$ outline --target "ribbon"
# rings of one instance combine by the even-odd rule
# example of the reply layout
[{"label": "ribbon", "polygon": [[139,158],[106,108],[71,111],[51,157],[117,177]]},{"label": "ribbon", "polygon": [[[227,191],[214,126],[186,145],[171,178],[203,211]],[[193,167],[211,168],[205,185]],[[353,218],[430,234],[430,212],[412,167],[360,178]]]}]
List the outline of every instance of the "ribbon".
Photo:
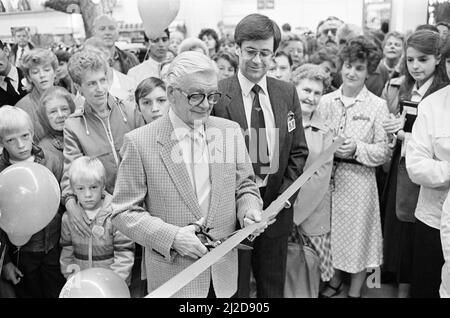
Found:
[{"label": "ribbon", "polygon": [[281,195],[262,213],[262,222],[253,224],[240,230],[220,245],[205,255],[200,259],[182,271],[155,290],[145,297],[147,298],[169,298],[215,263],[239,244],[261,226],[261,224],[273,218],[284,208],[285,202],[289,200],[314,174],[323,164],[332,159],[335,152],[346,140],[342,137],[338,137],[330,147],[320,155],[314,163]]}]

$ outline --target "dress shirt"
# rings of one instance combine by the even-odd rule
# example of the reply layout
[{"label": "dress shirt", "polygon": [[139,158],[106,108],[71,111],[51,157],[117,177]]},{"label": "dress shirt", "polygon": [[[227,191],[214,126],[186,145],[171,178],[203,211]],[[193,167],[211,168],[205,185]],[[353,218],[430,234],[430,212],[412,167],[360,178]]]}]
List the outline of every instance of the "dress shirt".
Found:
[{"label": "dress shirt", "polygon": [[[169,111],[169,117],[174,129],[174,133],[179,143],[182,153],[182,157],[189,175],[194,192],[197,194],[197,187],[201,185],[196,184],[195,172],[193,171],[194,167],[194,164],[201,168],[203,176],[210,180],[209,155],[206,139],[206,133],[203,125],[197,128],[193,129],[184,123],[175,113],[171,108]],[[199,140],[201,149],[198,149],[192,139],[192,135]],[[210,192],[211,186],[211,182],[209,182],[209,188],[206,189],[206,192]],[[206,215],[208,211],[203,211]],[[192,158],[194,158],[194,163],[192,162]],[[201,206],[200,198],[198,198]]]},{"label": "dress shirt", "polygon": [[144,80],[150,77],[153,77],[160,78],[160,71],[161,63],[157,62],[157,61],[150,57],[149,58],[149,59],[138,65],[134,67],[129,70],[127,75],[133,78],[138,84]]},{"label": "dress shirt", "polygon": [[19,85],[19,76],[17,68],[12,66],[7,76],[0,76],[0,87],[4,90],[6,91],[7,89],[7,84],[5,80],[6,77],[9,77],[11,79],[10,81],[17,93],[18,93]]},{"label": "dress shirt", "polygon": [[[270,162],[273,162],[273,156],[277,142],[276,136],[277,138],[275,120],[273,110],[267,88],[267,78],[265,75],[258,83],[254,83],[249,80],[239,71],[238,74],[238,80],[240,84],[248,128],[251,128],[251,115],[254,96],[252,89],[255,84],[259,85],[261,89],[259,96],[261,106],[264,116],[266,131],[266,135],[268,143],[268,149]],[[256,183],[258,187],[263,187],[267,186],[268,176],[263,180],[260,177],[256,176]]]},{"label": "dress shirt", "polygon": [[[29,45],[27,45],[23,48],[19,46],[18,45],[16,56],[15,66],[18,67],[20,67],[20,59],[31,50],[29,47]],[[22,49],[24,49],[23,54],[22,53]]]}]

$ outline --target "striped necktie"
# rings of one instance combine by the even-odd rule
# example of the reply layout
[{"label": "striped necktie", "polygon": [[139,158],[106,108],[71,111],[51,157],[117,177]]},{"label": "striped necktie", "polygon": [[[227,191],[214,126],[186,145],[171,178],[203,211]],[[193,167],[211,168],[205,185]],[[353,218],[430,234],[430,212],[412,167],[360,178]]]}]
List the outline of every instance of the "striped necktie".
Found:
[{"label": "striped necktie", "polygon": [[206,142],[203,136],[198,132],[193,132],[191,135],[191,170],[193,178],[194,188],[200,207],[204,217],[206,218],[209,210],[211,188],[211,184],[209,167],[208,152]]}]

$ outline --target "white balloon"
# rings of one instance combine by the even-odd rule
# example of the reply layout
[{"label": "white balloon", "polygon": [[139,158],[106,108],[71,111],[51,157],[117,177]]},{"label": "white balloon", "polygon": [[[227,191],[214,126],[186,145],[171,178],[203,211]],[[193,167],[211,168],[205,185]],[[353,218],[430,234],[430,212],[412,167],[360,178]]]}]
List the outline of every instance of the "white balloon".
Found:
[{"label": "white balloon", "polygon": [[138,0],[138,7],[139,13],[143,22],[144,27],[147,37],[151,39],[159,36],[175,19],[179,11],[180,5],[180,0]]}]

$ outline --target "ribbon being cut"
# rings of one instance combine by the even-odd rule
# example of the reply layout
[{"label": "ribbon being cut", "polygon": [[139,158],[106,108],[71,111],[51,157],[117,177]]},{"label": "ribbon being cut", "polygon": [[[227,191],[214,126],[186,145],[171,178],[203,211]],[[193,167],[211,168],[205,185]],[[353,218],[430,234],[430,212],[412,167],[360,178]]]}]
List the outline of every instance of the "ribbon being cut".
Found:
[{"label": "ribbon being cut", "polygon": [[331,158],[335,152],[344,142],[345,138],[339,137],[334,142],[309,168],[276,200],[263,212],[261,223],[256,223],[241,230],[237,231],[234,235],[227,239],[196,262],[181,272],[145,297],[148,298],[168,298],[172,296],[182,288],[215,263],[234,248],[236,248],[243,240],[249,236],[263,224],[267,221],[269,221],[276,217],[279,212],[283,209],[285,202],[297,192],[314,174],[321,166]]}]

